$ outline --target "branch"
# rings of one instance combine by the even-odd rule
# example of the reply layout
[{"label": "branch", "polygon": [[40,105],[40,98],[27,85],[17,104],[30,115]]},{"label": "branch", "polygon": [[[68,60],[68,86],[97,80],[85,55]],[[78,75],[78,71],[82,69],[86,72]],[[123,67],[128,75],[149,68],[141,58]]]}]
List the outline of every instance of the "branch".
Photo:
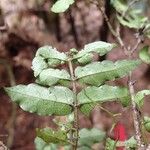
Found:
[{"label": "branch", "polygon": [[[138,150],[143,150],[144,148],[143,139],[142,141],[141,126],[141,121],[138,109],[135,102],[135,96],[134,85],[132,81],[132,74],[131,71],[128,77],[129,78],[128,82],[128,86],[131,98],[132,110],[134,125],[135,131],[135,135],[137,142]],[[128,57],[128,59],[132,59],[132,55],[135,50],[137,50],[138,47],[141,42],[141,39],[139,38],[137,38],[137,43],[136,41],[135,47],[131,48],[126,47],[124,42],[121,38],[119,29],[118,32],[115,31],[110,23],[108,18],[105,12],[102,7],[103,7],[102,4],[103,3],[105,2],[102,0],[97,0],[97,5],[102,14],[102,15],[107,23],[108,26],[110,31],[112,34],[116,39],[120,45],[124,52]]]},{"label": "branch", "polygon": [[75,139],[73,136],[73,140],[75,140],[74,143],[75,144],[71,146],[73,146],[73,150],[77,150],[78,144],[79,130],[79,115],[78,117],[79,113],[78,108],[77,91],[77,88],[75,78],[73,67],[72,60],[72,59],[71,57],[68,61],[68,64],[71,77],[72,81],[72,84],[74,96],[74,128],[76,129],[75,132]]}]

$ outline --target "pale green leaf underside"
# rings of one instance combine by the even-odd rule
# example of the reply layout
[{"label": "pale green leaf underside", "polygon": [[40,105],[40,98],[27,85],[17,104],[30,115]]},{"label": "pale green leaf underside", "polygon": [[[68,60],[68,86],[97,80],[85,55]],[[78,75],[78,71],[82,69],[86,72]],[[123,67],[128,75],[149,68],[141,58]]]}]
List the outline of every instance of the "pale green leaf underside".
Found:
[{"label": "pale green leaf underside", "polygon": [[150,117],[146,116],[144,116],[144,126],[147,131],[150,132]]},{"label": "pale green leaf underside", "polygon": [[135,100],[137,104],[139,107],[143,106],[144,102],[144,98],[146,95],[150,95],[150,90],[141,90],[143,91],[139,91],[135,96]]},{"label": "pale green leaf underside", "polygon": [[67,55],[65,53],[57,51],[57,49],[52,47],[53,46],[44,46],[42,47],[41,47],[37,50],[36,55],[36,56],[40,56],[45,58],[46,59],[57,59],[63,61],[67,61]]},{"label": "pale green leaf underside", "polygon": [[59,13],[64,12],[68,9],[70,5],[74,3],[74,0],[57,0],[55,4],[52,6],[51,11],[56,12],[54,13]]},{"label": "pale green leaf underside", "polygon": [[74,57],[74,59],[78,59],[81,58],[90,53],[94,53],[93,52],[97,53],[101,56],[105,55],[105,54],[113,49],[116,45],[114,44],[107,43],[102,41],[98,41],[96,42],[90,43],[86,45],[85,46],[83,49],[84,50],[79,51],[78,54],[77,53]]},{"label": "pale green leaf underside", "polygon": [[53,144],[48,144],[40,138],[38,137],[36,137],[34,141],[36,150],[56,150],[58,148],[57,145]]},{"label": "pale green leaf underside", "polygon": [[83,67],[80,67],[80,66],[75,69],[75,75],[77,78],[79,82],[88,84],[98,86],[102,84],[106,81],[110,80],[114,80],[115,78],[119,78],[124,76],[128,74],[131,71],[137,67],[140,63],[140,61],[138,60],[124,60],[118,61],[114,63],[111,61],[105,60],[107,61],[99,62],[94,62]]},{"label": "pale green leaf underside", "polygon": [[24,85],[20,85],[8,88],[5,88],[5,90],[14,102],[18,103],[23,110],[28,111],[32,113],[36,113],[40,115],[66,115],[71,113],[73,108],[72,107],[71,105],[73,104],[73,94],[71,90],[65,87],[57,86],[48,88],[40,86],[36,84],[30,84],[26,86]]},{"label": "pale green leaf underside", "polygon": [[49,86],[54,85],[61,82],[62,81],[68,81],[68,83],[71,79],[70,75],[67,71],[62,69],[62,70],[50,68],[49,69],[45,69],[40,73],[38,78],[37,78],[36,82],[42,85],[47,85]]},{"label": "pale green leaf underside", "polygon": [[56,50],[58,49],[54,48],[50,47],[52,46],[44,46],[40,48],[39,48],[36,53],[36,55],[32,62],[32,68],[34,72],[34,76],[37,77],[44,69],[49,68],[49,67],[54,68],[63,63],[66,61],[67,61],[67,55],[64,53],[62,53]]},{"label": "pale green leaf underside", "polygon": [[36,132],[37,136],[41,138],[41,139],[47,143],[61,144],[65,144],[69,143],[67,141],[67,134],[66,132],[61,130],[55,131],[50,128],[46,128],[42,129],[37,129]]},{"label": "pale green leaf underside", "polygon": [[148,64],[150,64],[150,55],[149,46],[146,46],[142,48],[139,53],[139,56],[142,61]]},{"label": "pale green leaf underside", "polygon": [[79,146],[89,146],[89,147],[96,143],[98,143],[104,140],[105,136],[105,133],[104,132],[100,130],[95,128],[89,129],[84,128],[80,130],[79,133],[79,138],[80,136],[79,141]]},{"label": "pale green leaf underside", "polygon": [[116,10],[117,11],[121,13],[126,11],[128,9],[128,5],[126,3],[121,0],[111,0],[111,2],[113,6]]},{"label": "pale green leaf underside", "polygon": [[129,16],[125,18],[125,19],[118,15],[117,18],[121,24],[130,28],[139,29],[143,27],[146,23],[146,22],[149,20],[145,17],[140,16],[137,14],[130,17],[131,16]]},{"label": "pale green leaf underside", "polygon": [[116,141],[110,138],[107,138],[106,143],[105,150],[116,150],[117,146],[118,148],[121,147],[125,147],[127,149],[135,149],[137,144],[135,139],[136,138],[132,137],[131,138],[123,142],[124,141]]},{"label": "pale green leaf underside", "polygon": [[128,88],[114,86],[104,85],[103,86],[97,87],[88,87],[82,90],[77,96],[77,98],[81,106],[80,108],[81,112],[83,112],[85,114],[89,115],[89,114],[94,107],[99,103],[102,103],[110,101],[116,101],[118,98],[121,102],[121,99],[124,99],[128,97],[129,93],[127,89]]},{"label": "pale green leaf underside", "polygon": [[105,150],[116,150],[116,142],[110,138],[107,138],[106,141]]},{"label": "pale green leaf underside", "polygon": [[48,64],[46,62],[43,57],[39,56],[37,57],[35,57],[32,62],[32,68],[34,71],[34,76],[37,77],[42,71],[43,70],[47,68],[48,68]]}]

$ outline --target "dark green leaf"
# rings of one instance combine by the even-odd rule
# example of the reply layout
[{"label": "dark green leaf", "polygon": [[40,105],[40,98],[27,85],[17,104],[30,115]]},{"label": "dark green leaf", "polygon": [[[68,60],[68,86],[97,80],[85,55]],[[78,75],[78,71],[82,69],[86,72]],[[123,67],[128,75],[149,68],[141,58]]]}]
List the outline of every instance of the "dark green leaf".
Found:
[{"label": "dark green leaf", "polygon": [[118,61],[114,63],[111,61],[105,60],[107,61],[99,62],[94,62],[83,67],[80,67],[80,66],[75,69],[75,75],[79,81],[79,82],[93,85],[98,86],[102,84],[106,81],[110,80],[114,80],[116,78],[122,77],[126,75],[131,71],[137,67],[141,62],[138,60],[124,60]]},{"label": "dark green leaf", "polygon": [[139,55],[140,59],[144,62],[148,64],[150,64],[150,57],[149,46],[145,46],[140,50]]},{"label": "dark green leaf", "polygon": [[127,88],[120,87],[116,87],[115,85],[115,87],[107,85],[102,85],[104,86],[96,87],[88,87],[82,90],[77,96],[77,98],[81,106],[80,108],[81,112],[85,113],[85,114],[89,115],[89,114],[94,107],[99,103],[107,102],[110,101],[114,101],[118,99],[120,100],[125,98],[128,97],[129,93],[127,89]]},{"label": "dark green leaf", "polygon": [[55,4],[52,6],[51,11],[56,12],[54,13],[59,13],[64,12],[68,9],[70,5],[74,3],[74,0],[57,0]]},{"label": "dark green leaf", "polygon": [[61,130],[55,131],[50,128],[46,128],[42,129],[37,129],[36,132],[37,136],[47,143],[61,144],[65,144],[69,143],[67,141],[67,135],[66,131]]},{"label": "dark green leaf", "polygon": [[89,129],[84,128],[80,130],[79,133],[79,138],[80,136],[79,141],[79,145],[82,146],[92,146],[93,144],[101,142],[105,137],[105,133],[104,132],[100,130],[95,128]]},{"label": "dark green leaf", "polygon": [[71,113],[73,108],[72,109],[73,98],[73,94],[71,90],[65,87],[57,86],[48,88],[44,87],[34,84],[30,84],[26,86],[24,85],[20,85],[8,88],[5,88],[5,90],[14,102],[19,103],[20,106],[23,110],[28,111],[32,113],[36,113],[40,115],[54,115],[52,114],[59,115],[66,115]]}]

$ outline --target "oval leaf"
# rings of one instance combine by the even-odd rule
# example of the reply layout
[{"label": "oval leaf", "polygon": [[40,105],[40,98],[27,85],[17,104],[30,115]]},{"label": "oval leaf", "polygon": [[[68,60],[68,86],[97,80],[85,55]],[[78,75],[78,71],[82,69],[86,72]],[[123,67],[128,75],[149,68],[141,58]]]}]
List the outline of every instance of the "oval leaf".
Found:
[{"label": "oval leaf", "polygon": [[105,136],[105,132],[104,132],[99,129],[94,128],[90,129],[88,129],[84,128],[80,130],[79,133],[79,138],[80,136],[79,141],[79,146],[89,146],[89,147],[96,143],[98,143],[104,140]]},{"label": "oval leaf", "polygon": [[51,11],[56,12],[54,13],[59,13],[64,12],[68,9],[70,5],[74,3],[74,0],[57,0],[55,4],[52,6]]},{"label": "oval leaf", "polygon": [[150,95],[150,90],[141,90],[143,91],[139,91],[135,96],[135,98],[136,104],[140,107],[142,107],[144,103],[144,98],[146,95]]},{"label": "oval leaf", "polygon": [[150,57],[149,46],[146,46],[142,48],[139,53],[139,56],[142,61],[148,64],[150,64]]},{"label": "oval leaf", "polygon": [[121,24],[130,28],[139,29],[140,29],[145,25],[148,20],[148,18],[143,16],[141,16],[138,14],[132,14],[134,15],[130,14],[130,15],[132,15],[125,18],[120,17],[122,16],[117,15],[117,18]]},{"label": "oval leaf", "polygon": [[58,83],[61,83],[63,81],[69,82],[71,79],[69,74],[66,70],[62,70],[49,68],[50,69],[46,69],[42,71],[36,81],[36,83],[38,83],[42,85],[47,85],[49,86],[54,85]]},{"label": "oval leaf", "polygon": [[150,117],[144,116],[144,126],[147,131],[150,132]]},{"label": "oval leaf", "polygon": [[39,56],[40,57],[35,57],[32,62],[32,68],[34,71],[34,76],[37,77],[42,71],[43,70],[47,68],[48,68],[48,64],[46,62],[43,57]]},{"label": "oval leaf", "polygon": [[94,62],[83,67],[80,67],[80,66],[75,69],[75,75],[79,81],[79,82],[88,84],[98,86],[102,84],[106,81],[110,80],[114,80],[116,78],[122,77],[126,75],[132,70],[136,68],[140,63],[140,61],[138,60],[124,60],[118,61],[114,63],[111,61],[106,61],[108,60],[101,62]]},{"label": "oval leaf", "polygon": [[98,41],[96,42],[90,43],[86,45],[85,45],[84,49],[78,52],[74,57],[74,59],[77,59],[79,63],[84,64],[88,62],[92,61],[92,55],[90,55],[94,52],[100,55],[101,56],[105,55],[107,53],[113,49],[116,45],[114,44],[107,43],[102,41]]},{"label": "oval leaf", "polygon": [[73,94],[71,90],[65,87],[57,86],[48,88],[44,87],[34,84],[30,84],[26,86],[24,85],[20,85],[8,88],[5,88],[5,90],[14,102],[19,103],[20,106],[23,110],[28,111],[32,113],[36,113],[40,115],[66,115],[71,113],[73,109],[73,107],[71,106],[73,102]]},{"label": "oval leaf", "polygon": [[58,51],[56,50],[58,49],[51,47],[53,46],[44,46],[40,48],[39,48],[36,53],[36,56],[40,56],[45,58],[46,59],[57,59],[63,61],[67,61],[67,55],[66,54],[62,52],[62,53]]},{"label": "oval leaf", "polygon": [[59,147],[55,144],[48,144],[40,138],[38,137],[36,137],[34,141],[36,150],[55,150]]},{"label": "oval leaf", "polygon": [[67,133],[65,131],[61,130],[55,131],[50,128],[46,128],[42,129],[36,129],[36,132],[37,136],[47,143],[61,144],[65,144],[69,143],[67,141]]},{"label": "oval leaf", "polygon": [[110,101],[114,101],[118,99],[121,100],[119,99],[123,99],[127,97],[128,97],[129,93],[127,89],[128,88],[113,86],[115,87],[107,85],[102,85],[104,86],[96,87],[88,87],[83,90],[77,95],[77,99],[78,99],[80,106],[81,104],[80,110],[85,114],[89,115],[89,114],[94,107],[99,103],[102,103]]}]

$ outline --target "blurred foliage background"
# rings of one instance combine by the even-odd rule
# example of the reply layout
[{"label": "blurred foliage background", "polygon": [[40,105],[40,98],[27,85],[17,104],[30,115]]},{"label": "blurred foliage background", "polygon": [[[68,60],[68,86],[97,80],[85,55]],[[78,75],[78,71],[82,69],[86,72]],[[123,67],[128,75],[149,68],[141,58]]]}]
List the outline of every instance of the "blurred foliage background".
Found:
[{"label": "blurred foliage background", "polygon": [[[31,62],[38,47],[45,45],[51,45],[56,47],[61,51],[66,51],[71,48],[75,47],[80,50],[84,44],[99,40],[111,42],[115,42],[111,34],[108,29],[107,25],[98,9],[95,5],[83,0],[76,0],[76,2],[66,13],[56,14],[50,11],[50,8],[55,1],[53,0],[0,0],[0,87],[14,85],[14,81],[18,84],[25,84],[33,82],[34,80],[33,74],[31,70]],[[41,127],[50,126],[55,128],[56,126],[52,121],[52,117],[42,117],[24,112],[18,107],[15,115],[12,116],[13,109],[17,106],[13,106],[8,97],[4,93],[2,89],[0,92],[0,140],[6,145],[9,133],[14,133],[14,141],[12,145],[12,149],[17,150],[34,150],[35,127]],[[90,119],[80,115],[81,127],[95,127],[102,128],[107,131],[110,127],[112,122],[111,118],[106,114],[98,109],[95,109],[91,115]],[[134,74],[136,79],[138,79],[136,86],[137,89],[150,88],[150,80],[149,76],[150,72],[150,67],[143,64],[140,70],[136,70]],[[134,129],[128,124],[133,121],[131,114],[125,113],[118,120],[125,124],[129,135],[132,135]],[[122,36],[126,43],[134,45],[133,31],[122,27],[121,32]],[[104,9],[112,24],[115,26],[114,18],[115,14],[109,0],[106,0]],[[117,60],[119,58],[123,58],[125,57],[122,51],[118,47],[103,59]],[[144,10],[146,15],[150,16],[150,0],[144,0],[135,7],[139,7]],[[120,106],[113,103],[105,106],[112,109],[110,111],[117,112],[121,110]],[[127,78],[116,80],[116,84],[121,85],[125,85],[127,81]],[[145,113],[150,113],[149,107],[150,103],[148,100],[144,108]],[[150,45],[150,41],[146,39],[145,43]],[[12,117],[15,117],[15,122],[11,121]],[[14,131],[9,130],[14,127]],[[95,59],[99,59],[97,56]]]}]

